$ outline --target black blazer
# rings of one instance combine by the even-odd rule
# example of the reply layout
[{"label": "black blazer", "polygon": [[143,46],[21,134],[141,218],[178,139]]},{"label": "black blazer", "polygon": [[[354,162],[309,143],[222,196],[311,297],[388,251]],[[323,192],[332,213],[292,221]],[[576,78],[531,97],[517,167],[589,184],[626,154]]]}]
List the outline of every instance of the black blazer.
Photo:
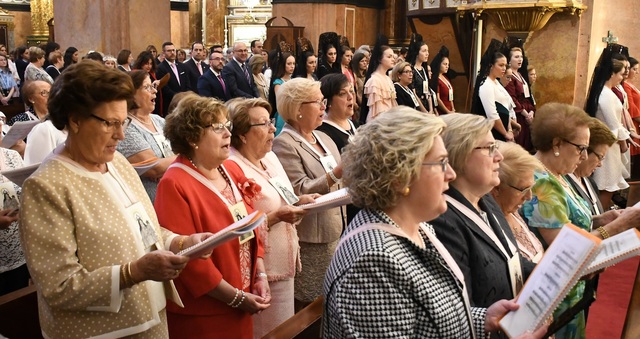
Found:
[{"label": "black blazer", "polygon": [[[601,214],[596,211],[603,211],[601,213],[605,212],[602,205],[598,195],[597,195],[599,191],[597,186],[594,180],[590,177],[585,178],[586,185],[590,185],[594,192],[596,192],[595,201],[595,206],[592,200],[588,193],[583,189],[581,185],[577,182],[569,175],[565,175],[564,177],[571,185],[576,192],[588,203],[591,208],[591,212],[594,217]],[[597,205],[598,210],[596,208]],[[577,179],[580,180],[580,178]]]},{"label": "black blazer", "polygon": [[[394,85],[396,92],[396,100],[398,105],[403,105],[409,107],[413,109],[419,110],[419,106],[415,105],[410,94],[406,93],[404,89],[399,84],[395,83]],[[413,90],[410,87],[409,90]]]},{"label": "black blazer", "polygon": [[57,77],[61,74],[60,70],[59,70],[53,65],[48,65],[45,70],[51,77],[54,81],[55,81]]},{"label": "black blazer", "polygon": [[24,77],[26,68],[29,63],[29,62],[21,58],[19,58],[15,61],[16,69],[17,71],[21,82],[20,85],[22,86],[24,83]]},{"label": "black blazer", "polygon": [[[198,86],[198,80],[201,76],[201,75],[197,67],[196,61],[193,59],[189,59],[183,63],[188,75],[190,82],[189,86],[193,92],[199,93]],[[206,63],[200,61],[203,73],[201,74],[205,75],[209,67]]]},{"label": "black blazer", "polygon": [[231,97],[232,98],[240,97],[251,98],[258,98],[259,96],[256,86],[251,75],[251,71],[246,63],[245,64],[250,75],[248,83],[244,72],[238,63],[232,58],[224,67],[221,73]]},{"label": "black blazer", "polygon": [[166,74],[170,74],[170,81],[161,89],[163,97],[162,108],[162,116],[166,116],[168,113],[168,107],[175,94],[186,91],[191,90],[189,77],[183,63],[175,62],[180,79],[179,83],[175,75],[168,62],[165,60],[158,65],[156,72],[156,78],[161,79]]},{"label": "black blazer", "polygon": [[[509,269],[507,260],[492,240],[471,220],[447,202],[448,207],[447,211],[436,219],[430,222],[433,226],[438,237],[456,261],[464,275],[471,305],[477,307],[487,307],[499,300],[504,299],[510,300],[514,297],[511,288]],[[479,202],[479,207],[486,213],[492,228],[506,250],[512,255],[504,236],[506,235],[512,243],[517,246],[516,240],[498,204],[491,195],[487,193]],[[473,210],[475,210],[469,201],[458,191],[453,186],[445,193]],[[520,256],[523,279],[527,279],[536,265]]]},{"label": "black blazer", "polygon": [[213,72],[213,70],[209,69],[198,79],[197,84],[198,93],[202,96],[216,98],[222,101],[226,101],[230,99],[229,88],[225,81],[225,86],[226,86],[224,90],[219,80]]}]

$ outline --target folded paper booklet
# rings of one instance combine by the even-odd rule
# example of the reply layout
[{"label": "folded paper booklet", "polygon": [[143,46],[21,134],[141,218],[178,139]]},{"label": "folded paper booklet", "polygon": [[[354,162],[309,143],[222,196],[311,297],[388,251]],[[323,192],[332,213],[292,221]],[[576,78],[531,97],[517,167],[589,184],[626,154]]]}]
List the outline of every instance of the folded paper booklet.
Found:
[{"label": "folded paper booklet", "polygon": [[159,162],[159,158],[155,157],[151,158],[141,162],[135,163],[132,164],[138,175],[140,176],[142,175],[152,168]]},{"label": "folded paper booklet", "polygon": [[228,241],[239,237],[247,233],[252,231],[262,223],[264,222],[266,216],[264,212],[259,211],[255,211],[242,219],[232,224],[200,243],[196,244],[181,251],[176,254],[187,256],[193,259],[197,258],[203,255],[203,254]]},{"label": "folded paper booklet", "polygon": [[328,193],[316,199],[315,198],[315,202],[297,206],[309,212],[307,213],[317,213],[329,209],[349,204],[351,203],[351,197],[346,187],[332,192]]},{"label": "folded paper booklet", "polygon": [[39,120],[33,120],[29,121],[24,121],[16,122],[9,130],[2,140],[1,146],[5,148],[9,148],[13,146],[20,140],[24,139],[35,126],[42,122]]},{"label": "folded paper booklet", "polygon": [[583,274],[586,275],[618,263],[635,256],[640,255],[640,231],[634,228],[603,240],[599,247],[597,255],[594,259],[588,266]]},{"label": "folded paper booklet", "polygon": [[550,317],[557,306],[565,297],[576,283],[584,274],[586,268],[597,255],[602,240],[589,233],[573,225],[569,224],[563,227],[534,270],[529,277],[520,293],[516,299],[516,303],[520,305],[518,310],[507,313],[499,322],[502,329],[510,337],[518,336],[529,330],[534,330],[540,327],[548,317]]},{"label": "folded paper booklet", "polygon": [[36,163],[38,164],[34,164],[13,170],[3,171],[0,174],[1,174],[17,185],[21,187],[26,179],[34,172],[35,172],[41,163]]}]

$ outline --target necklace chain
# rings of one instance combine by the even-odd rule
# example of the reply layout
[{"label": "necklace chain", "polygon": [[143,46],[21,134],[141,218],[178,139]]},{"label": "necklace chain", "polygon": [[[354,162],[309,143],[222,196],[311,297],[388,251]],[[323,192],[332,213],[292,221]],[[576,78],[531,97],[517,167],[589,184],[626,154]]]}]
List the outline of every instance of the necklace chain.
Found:
[{"label": "necklace chain", "polygon": [[140,122],[141,123],[145,124],[146,125],[153,125],[153,121],[151,119],[147,122],[146,122],[142,120],[137,116],[135,114],[131,114],[131,117]]}]

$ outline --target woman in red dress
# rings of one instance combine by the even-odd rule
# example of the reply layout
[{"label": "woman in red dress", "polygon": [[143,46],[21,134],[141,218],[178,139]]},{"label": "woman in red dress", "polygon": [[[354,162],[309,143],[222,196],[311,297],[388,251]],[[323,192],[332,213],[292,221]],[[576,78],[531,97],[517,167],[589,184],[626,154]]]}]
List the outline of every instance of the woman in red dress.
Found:
[{"label": "woman in red dress", "polygon": [[[179,155],[175,162],[169,167],[159,184],[155,204],[161,225],[172,225],[170,229],[186,234],[196,233],[200,230],[216,233],[254,210],[251,200],[257,197],[261,189],[254,181],[245,177],[241,169],[234,162],[226,160],[230,153],[231,122],[227,118],[227,109],[222,103],[214,99],[188,94],[180,102],[174,111],[166,120],[165,135],[170,141],[174,152]],[[251,315],[269,307],[271,298],[263,261],[264,252],[256,230],[215,248],[210,258],[206,260],[191,260],[175,283],[185,307],[181,308],[174,304],[167,304],[170,338],[253,338],[253,324]]]},{"label": "woman in red dress", "polygon": [[518,124],[522,127],[520,133],[515,137],[515,141],[528,151],[530,152],[534,149],[531,141],[530,130],[529,126],[533,120],[534,116],[535,108],[531,99],[531,91],[527,81],[519,71],[523,64],[524,58],[522,49],[518,47],[513,47],[509,52],[509,66],[513,73],[512,78],[505,88],[511,97],[515,105],[515,109]]}]

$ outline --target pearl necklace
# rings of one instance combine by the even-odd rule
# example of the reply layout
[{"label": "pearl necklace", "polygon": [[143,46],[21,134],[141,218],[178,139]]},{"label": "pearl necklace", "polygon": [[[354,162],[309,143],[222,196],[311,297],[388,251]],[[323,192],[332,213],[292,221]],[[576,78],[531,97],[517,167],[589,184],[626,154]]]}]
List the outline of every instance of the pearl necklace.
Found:
[{"label": "pearl necklace", "polygon": [[[227,176],[225,172],[220,165],[219,167],[218,165],[217,169],[225,181],[227,186],[225,187],[230,186],[230,180]],[[193,166],[197,169],[199,169],[198,168],[195,163],[191,157],[188,157],[188,159]],[[212,181],[214,180],[210,179],[208,180]]]},{"label": "pearl necklace", "polygon": [[568,188],[569,186],[569,185],[566,181],[562,176],[563,175],[556,175],[541,162],[540,162],[545,170],[559,182],[563,187]]},{"label": "pearl necklace", "polygon": [[151,125],[149,126],[153,125],[153,121],[151,120],[150,120],[147,122],[144,121],[140,119],[140,118],[133,114],[130,114],[130,116],[141,123],[147,125]]}]

